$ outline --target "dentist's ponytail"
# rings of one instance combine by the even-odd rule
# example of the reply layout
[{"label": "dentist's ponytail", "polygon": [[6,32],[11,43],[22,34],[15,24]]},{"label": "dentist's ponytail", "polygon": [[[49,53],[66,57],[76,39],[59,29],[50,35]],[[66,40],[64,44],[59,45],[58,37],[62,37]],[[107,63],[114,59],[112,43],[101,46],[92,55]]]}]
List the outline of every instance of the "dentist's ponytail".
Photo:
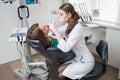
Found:
[{"label": "dentist's ponytail", "polygon": [[63,4],[62,7],[61,5],[59,9],[60,9],[66,12],[67,13],[71,13],[71,16],[69,20],[68,21],[68,25],[66,31],[65,32],[67,37],[69,33],[69,31],[72,27],[75,22],[79,20],[80,16],[78,14],[75,10],[72,4],[68,3]]}]

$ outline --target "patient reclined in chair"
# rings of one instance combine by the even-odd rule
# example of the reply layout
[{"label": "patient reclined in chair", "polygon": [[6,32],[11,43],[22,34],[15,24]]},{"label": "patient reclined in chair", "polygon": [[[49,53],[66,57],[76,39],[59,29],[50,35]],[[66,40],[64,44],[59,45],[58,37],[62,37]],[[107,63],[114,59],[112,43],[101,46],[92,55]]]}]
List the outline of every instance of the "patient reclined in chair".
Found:
[{"label": "patient reclined in chair", "polygon": [[[40,53],[40,55],[44,56],[46,60],[47,65],[49,69],[50,79],[53,80],[59,80],[58,75],[58,68],[61,64],[74,58],[75,57],[75,53],[71,51],[65,53],[63,52],[59,49],[57,47],[58,42],[57,39],[52,38],[47,35],[47,25],[33,24],[35,25],[31,25],[33,26],[28,30],[27,35],[27,43],[34,49]],[[52,44],[51,42],[52,40]]]},{"label": "patient reclined in chair", "polygon": [[65,53],[58,49],[57,46],[58,42],[57,39],[53,38],[49,36],[48,35],[49,30],[47,25],[44,25],[36,23],[35,25],[34,23],[28,31],[27,34],[27,39],[28,43],[31,47],[39,52],[40,52],[41,55],[45,57],[45,58],[55,62],[58,62],[63,63],[75,57],[75,55],[72,51],[68,52]]}]

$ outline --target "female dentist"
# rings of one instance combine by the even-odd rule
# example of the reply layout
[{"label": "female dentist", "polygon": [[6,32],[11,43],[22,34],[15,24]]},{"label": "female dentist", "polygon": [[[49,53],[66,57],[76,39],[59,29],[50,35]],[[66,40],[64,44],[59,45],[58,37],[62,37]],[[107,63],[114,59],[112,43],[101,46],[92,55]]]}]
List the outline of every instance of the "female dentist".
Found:
[{"label": "female dentist", "polygon": [[84,34],[84,33],[83,29],[81,25],[78,21],[79,20],[79,16],[72,5],[70,3],[66,3],[61,6],[60,5],[59,12],[59,20],[63,23],[67,23],[67,26],[65,26],[62,28],[60,29],[67,29],[65,30],[66,38],[67,39],[63,39],[61,35],[55,26],[51,24],[49,25],[49,29],[54,33],[58,41],[58,43],[57,47],[63,51],[63,52],[67,52],[71,50],[73,50],[75,52],[76,56],[75,58],[61,65],[58,70],[60,79],[63,80],[67,80],[64,78],[73,79],[81,79],[81,78],[92,70],[94,66],[94,58],[93,56],[87,47],[85,43]]}]

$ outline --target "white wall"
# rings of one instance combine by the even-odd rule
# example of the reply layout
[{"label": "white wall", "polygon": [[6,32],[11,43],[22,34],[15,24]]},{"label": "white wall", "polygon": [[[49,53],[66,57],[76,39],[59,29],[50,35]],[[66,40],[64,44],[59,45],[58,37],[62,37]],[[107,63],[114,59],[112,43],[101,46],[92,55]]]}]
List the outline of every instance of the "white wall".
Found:
[{"label": "white wall", "polygon": [[[9,4],[4,4],[0,2],[0,28],[1,26],[0,33],[0,45],[1,43],[0,48],[0,64],[6,63],[20,58],[20,54],[17,52],[16,47],[16,43],[13,42],[11,43],[8,42],[8,35],[11,31],[12,28],[16,28],[18,24],[18,21],[17,8],[19,5],[19,0],[15,0],[17,1],[12,4],[12,5],[8,3]],[[29,16],[28,21],[30,26],[34,23],[38,22],[47,23],[49,22],[50,14],[51,10],[58,10],[58,7],[62,4],[62,0],[41,0],[41,5],[28,5],[30,12],[30,18]]]}]

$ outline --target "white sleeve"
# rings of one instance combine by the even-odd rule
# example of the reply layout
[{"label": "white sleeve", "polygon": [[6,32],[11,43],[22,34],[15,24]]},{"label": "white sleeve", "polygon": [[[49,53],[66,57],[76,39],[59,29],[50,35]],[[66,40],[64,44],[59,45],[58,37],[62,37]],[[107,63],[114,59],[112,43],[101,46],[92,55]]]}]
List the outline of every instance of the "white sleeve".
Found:
[{"label": "white sleeve", "polygon": [[57,28],[59,32],[61,35],[65,35],[65,31],[67,27],[67,24],[66,24],[64,25],[63,25]]},{"label": "white sleeve", "polygon": [[67,52],[71,50],[75,45],[76,43],[77,45],[77,43],[82,36],[83,38],[83,28],[82,30],[81,25],[76,25],[70,33],[68,38],[66,42],[64,39],[62,39],[60,40],[57,47],[63,51],[63,52]]},{"label": "white sleeve", "polygon": [[[59,32],[62,36],[63,37],[65,37],[65,31],[67,27],[67,24],[60,26],[57,28]],[[55,38],[57,36],[53,35],[53,34],[50,30],[48,34],[48,35],[54,37]]]}]

